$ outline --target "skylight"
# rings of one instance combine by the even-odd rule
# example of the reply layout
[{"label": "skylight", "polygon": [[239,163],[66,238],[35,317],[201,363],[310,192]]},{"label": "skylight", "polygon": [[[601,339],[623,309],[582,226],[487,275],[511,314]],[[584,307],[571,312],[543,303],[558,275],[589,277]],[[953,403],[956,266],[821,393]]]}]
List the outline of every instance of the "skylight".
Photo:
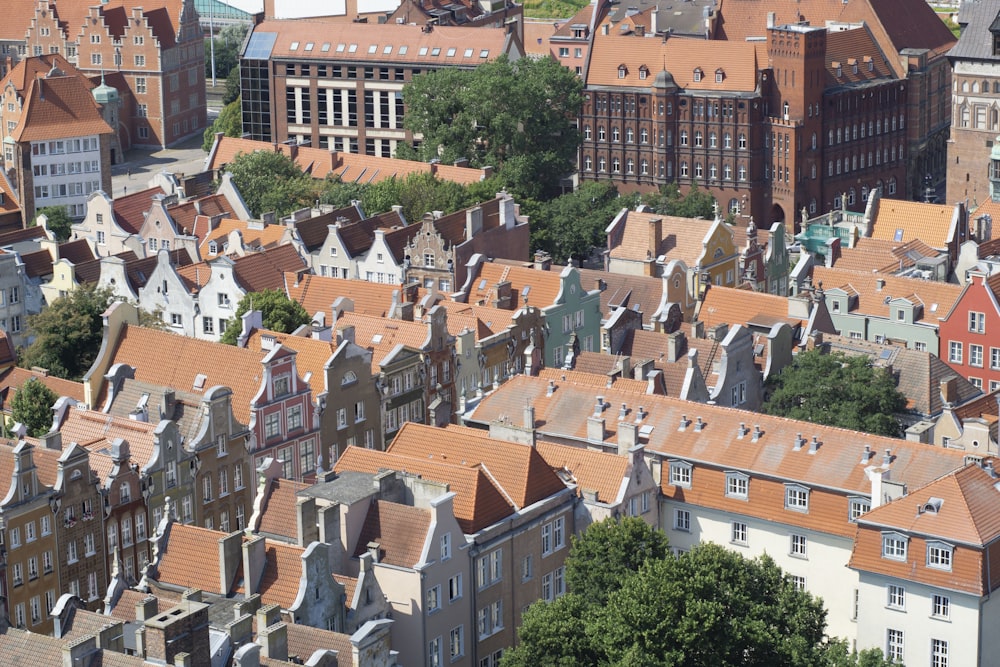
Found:
[{"label": "skylight", "polygon": [[299,42],[297,41],[292,41],[289,47],[290,52],[291,51],[295,51],[297,50],[299,46]]}]

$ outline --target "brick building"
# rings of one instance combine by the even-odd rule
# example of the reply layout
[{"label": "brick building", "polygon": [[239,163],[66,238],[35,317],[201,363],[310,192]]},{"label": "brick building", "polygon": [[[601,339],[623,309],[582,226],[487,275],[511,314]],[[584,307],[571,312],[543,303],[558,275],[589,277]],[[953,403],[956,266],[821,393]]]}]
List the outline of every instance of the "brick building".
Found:
[{"label": "brick building", "polygon": [[206,126],[203,38],[193,0],[153,0],[133,3],[126,0],[114,0],[104,3],[91,3],[86,0],[37,0],[29,10],[26,3],[20,2],[10,20],[23,32],[22,42],[15,45],[21,55],[61,54],[83,72],[93,77],[109,71],[127,88],[123,114],[115,130],[124,151],[133,146],[157,147],[173,145],[190,136],[201,134]]},{"label": "brick building", "polygon": [[402,24],[343,24],[326,22],[266,20],[256,25],[241,55],[241,77],[243,129],[253,140],[282,142],[291,138],[300,143],[310,141],[314,147],[385,157],[393,156],[399,141],[412,142],[413,134],[403,128],[402,86],[421,71],[443,67],[471,69],[503,54],[515,60],[524,53],[516,30],[504,28],[437,27]]}]

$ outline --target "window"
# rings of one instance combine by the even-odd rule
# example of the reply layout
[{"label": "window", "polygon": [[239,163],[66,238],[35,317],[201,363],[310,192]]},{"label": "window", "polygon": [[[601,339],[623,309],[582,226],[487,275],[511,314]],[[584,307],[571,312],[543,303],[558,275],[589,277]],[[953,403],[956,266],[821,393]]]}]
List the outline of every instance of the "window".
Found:
[{"label": "window", "polygon": [[670,480],[672,485],[689,488],[691,484],[691,465],[684,462],[670,462]]},{"label": "window", "polygon": [[961,364],[963,359],[963,346],[961,342],[957,341],[949,341],[949,362],[952,363]]},{"label": "window", "polygon": [[548,573],[542,576],[542,582],[541,599],[548,601],[552,601],[554,598],[552,584],[552,573]]},{"label": "window", "polygon": [[541,528],[541,533],[542,555],[546,556],[552,553],[552,524],[544,524]]},{"label": "window", "polygon": [[459,573],[449,579],[449,602],[452,602],[462,597],[463,593],[462,573]]},{"label": "window", "polygon": [[691,520],[690,510],[675,509],[674,514],[674,529],[685,532],[689,532]]},{"label": "window", "polygon": [[438,637],[429,642],[428,647],[428,667],[440,667],[441,663],[441,637]]},{"label": "window", "polygon": [[443,562],[451,558],[451,546],[450,533],[446,533],[440,537],[440,557]]},{"label": "window", "polygon": [[203,479],[203,502],[206,503],[211,501],[213,497],[212,494],[212,478],[209,476],[205,476]]},{"label": "window", "polygon": [[139,542],[146,540],[146,519],[144,514],[141,510],[135,517],[136,540]]},{"label": "window", "polygon": [[927,566],[938,569],[948,570],[952,570],[952,563],[953,547],[939,542],[930,542],[927,547]]},{"label": "window", "polygon": [[948,619],[950,616],[950,598],[947,596],[935,594],[932,599],[932,616],[941,619]]},{"label": "window", "polygon": [[855,523],[859,517],[871,509],[871,504],[870,500],[863,498],[851,498],[849,506],[849,520]]},{"label": "window", "polygon": [[894,629],[887,629],[886,656],[889,660],[896,661],[903,661],[903,651],[904,643],[903,631]]},{"label": "window", "polygon": [[291,431],[302,428],[302,406],[300,405],[290,406],[286,414],[287,431]]},{"label": "window", "polygon": [[44,536],[51,534],[51,520],[49,516],[42,516],[40,521],[41,527],[41,535]]},{"label": "window", "polygon": [[897,533],[884,533],[882,537],[882,557],[895,560],[906,560],[907,554],[907,538]]},{"label": "window", "polygon": [[10,541],[11,549],[19,548],[21,545],[20,528],[15,527],[10,530]]},{"label": "window", "polygon": [[748,476],[742,473],[734,472],[728,472],[726,475],[726,496],[743,499],[747,499],[748,495],[748,484],[749,480]]},{"label": "window", "polygon": [[522,581],[530,580],[533,576],[533,560],[530,554],[523,558],[522,563]]},{"label": "window", "polygon": [[887,586],[887,606],[894,609],[905,609],[905,589],[901,586],[891,584]]},{"label": "window", "polygon": [[[223,497],[229,494],[229,487],[227,470],[224,468],[219,471],[219,498]],[[303,470],[308,470],[312,468],[303,466]]]},{"label": "window", "polygon": [[464,626],[461,625],[451,630],[450,635],[450,655],[452,660],[455,660],[464,655]]},{"label": "window", "polygon": [[971,344],[969,346],[969,366],[983,367],[983,345]]},{"label": "window", "polygon": [[109,524],[107,531],[108,552],[113,553],[117,545],[117,533],[118,529],[117,524]]},{"label": "window", "polygon": [[790,579],[796,591],[806,591],[806,581],[805,577],[796,575],[790,575]]},{"label": "window", "polygon": [[932,639],[932,658],[931,667],[948,667],[948,643],[946,640]]},{"label": "window", "polygon": [[34,521],[30,521],[25,524],[25,539],[27,543],[33,542],[36,538],[36,527]]},{"label": "window", "polygon": [[808,512],[809,489],[798,485],[786,485],[785,508],[797,511]]},{"label": "window", "polygon": [[990,365],[991,369],[996,370],[1000,370],[1000,348],[992,347],[990,349],[991,361]]},{"label": "window", "polygon": [[748,545],[747,525],[742,522],[733,522],[731,525],[731,540],[734,544],[743,545]]},{"label": "window", "polygon": [[268,439],[278,436],[280,433],[280,412],[273,412],[265,416],[265,437]]},{"label": "window", "polygon": [[360,422],[365,420],[365,407],[364,402],[356,402],[355,407],[355,423]]},{"label": "window", "polygon": [[502,579],[502,552],[499,548],[487,554],[481,556],[477,562],[477,587],[483,588],[494,584]]},{"label": "window", "polygon": [[32,556],[27,560],[28,567],[28,571],[29,581],[37,579],[39,574],[38,571],[38,562],[36,556]]},{"label": "window", "polygon": [[790,541],[790,554],[799,557],[807,557],[807,537],[803,535],[793,534]]},{"label": "window", "polygon": [[977,333],[985,333],[985,313],[970,311],[969,314],[969,331]]},{"label": "window", "polygon": [[427,589],[426,608],[426,612],[431,613],[437,611],[441,608],[440,601],[441,603],[440,594],[440,585]]},{"label": "window", "polygon": [[85,555],[88,556],[94,555],[96,552],[96,542],[94,537],[94,533],[89,533],[84,536]]}]

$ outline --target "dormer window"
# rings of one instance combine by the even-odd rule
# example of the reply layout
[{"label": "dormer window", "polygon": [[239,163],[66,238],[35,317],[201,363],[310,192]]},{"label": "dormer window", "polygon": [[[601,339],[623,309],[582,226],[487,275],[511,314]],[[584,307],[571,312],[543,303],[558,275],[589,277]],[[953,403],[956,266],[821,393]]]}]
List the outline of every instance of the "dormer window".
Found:
[{"label": "dormer window", "polygon": [[627,69],[625,65],[621,64],[618,68],[618,79],[622,79],[626,78],[627,73]]},{"label": "dormer window", "polygon": [[725,77],[724,69],[718,68],[715,72],[715,79],[716,83],[722,83]]},{"label": "dormer window", "polygon": [[703,72],[700,68],[695,68],[693,72],[693,82],[699,82],[702,80]]},{"label": "dormer window", "polygon": [[648,76],[649,72],[648,68],[644,65],[639,68],[639,76],[640,80],[646,80]]}]

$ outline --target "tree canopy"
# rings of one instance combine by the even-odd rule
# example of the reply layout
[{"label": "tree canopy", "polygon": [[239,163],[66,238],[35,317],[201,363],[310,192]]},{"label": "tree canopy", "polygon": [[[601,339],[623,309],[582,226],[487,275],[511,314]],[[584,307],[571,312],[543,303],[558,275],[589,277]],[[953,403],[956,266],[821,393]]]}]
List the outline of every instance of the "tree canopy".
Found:
[{"label": "tree canopy", "polygon": [[566,564],[569,593],[552,602],[538,601],[525,612],[519,631],[519,645],[503,654],[502,667],[517,667],[594,665],[604,667],[771,667],[887,667],[879,649],[852,654],[843,640],[825,640],[826,614],[821,601],[802,589],[767,556],[751,559],[712,543],[701,544],[677,556],[668,552],[662,531],[647,527],[641,519],[609,520],[591,525],[575,543]]},{"label": "tree canopy", "polygon": [[213,145],[216,133],[221,132],[224,136],[231,137],[238,137],[242,136],[242,127],[241,100],[237,97],[234,101],[226,105],[212,124],[204,131],[202,148],[206,152],[210,151]]},{"label": "tree canopy", "polygon": [[263,328],[282,333],[290,333],[303,324],[307,324],[311,321],[311,317],[301,304],[288,298],[285,293],[277,289],[248,293],[242,298],[237,306],[234,317],[229,320],[226,330],[221,336],[220,341],[227,344],[235,345],[242,330],[242,315],[252,309],[261,311]]},{"label": "tree canopy", "polygon": [[605,229],[620,209],[634,203],[633,199],[619,197],[617,187],[609,181],[583,182],[576,191],[564,194],[549,201],[526,204],[525,211],[531,218],[532,248],[548,251],[555,262],[561,264],[573,259],[581,260],[589,256],[595,247],[604,247],[606,238]]},{"label": "tree canopy", "polygon": [[240,49],[243,41],[249,29],[249,23],[233,23],[221,29],[217,38],[205,40],[205,72],[206,80],[211,81],[212,73],[212,42],[214,42],[214,56],[215,74],[217,79],[224,79],[238,66]]},{"label": "tree canopy", "polygon": [[28,333],[33,342],[26,348],[22,350],[19,365],[26,367],[36,366],[46,368],[55,376],[67,379],[78,380],[90,369],[99,351],[103,336],[103,314],[113,299],[113,292],[107,288],[99,288],[94,284],[87,284],[54,301],[40,313],[28,318]]},{"label": "tree canopy", "polygon": [[256,218],[267,212],[276,212],[280,217],[293,211],[313,204],[317,187],[310,176],[304,173],[292,159],[284,154],[268,150],[260,150],[249,153],[240,153],[227,165],[226,170],[231,173],[235,184],[251,212]]},{"label": "tree canopy", "polygon": [[39,437],[50,431],[53,421],[53,414],[51,410],[59,396],[37,378],[31,378],[17,389],[11,401],[11,409],[13,421],[25,425],[29,436]]},{"label": "tree canopy", "polygon": [[578,76],[551,58],[524,58],[514,61],[502,56],[471,70],[444,68],[418,75],[404,87],[403,94],[407,109],[404,123],[408,129],[423,135],[423,141],[417,147],[402,145],[396,150],[399,157],[427,160],[437,157],[448,164],[464,157],[475,167],[492,166],[500,171],[507,183],[522,197],[538,197],[557,191],[560,178],[574,170],[580,136],[574,125],[582,104],[582,84]]},{"label": "tree canopy", "polygon": [[33,226],[38,224],[38,216],[42,215],[46,215],[46,228],[54,234],[57,241],[63,242],[70,238],[72,221],[65,206],[48,206],[37,210],[35,217],[30,224]]},{"label": "tree canopy", "polygon": [[825,354],[820,348],[798,354],[791,365],[769,380],[768,397],[763,406],[764,413],[860,431],[873,434],[897,437],[901,436],[902,428],[897,415],[905,411],[907,400],[896,388],[896,381],[889,372],[873,366],[867,356],[849,356],[842,353]]},{"label": "tree canopy", "polygon": [[663,215],[710,220],[714,218],[715,198],[707,191],[699,188],[697,182],[693,183],[687,194],[682,194],[676,182],[672,182],[661,187],[658,192],[644,195],[641,200],[651,211]]}]

